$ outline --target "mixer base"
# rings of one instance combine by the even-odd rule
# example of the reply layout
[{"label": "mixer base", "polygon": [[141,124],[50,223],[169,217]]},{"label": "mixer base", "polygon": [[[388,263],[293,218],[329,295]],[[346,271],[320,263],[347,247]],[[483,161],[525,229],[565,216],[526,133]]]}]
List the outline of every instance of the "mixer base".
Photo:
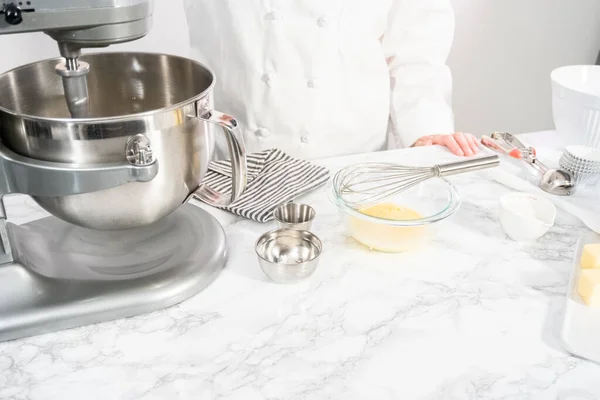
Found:
[{"label": "mixer base", "polygon": [[54,217],[49,217],[20,226],[7,224],[14,261],[0,265],[0,341],[8,340],[138,315],[172,306],[195,295],[210,285],[224,267],[227,259],[225,233],[217,220],[205,211],[192,205],[185,205],[167,217],[150,226],[121,232],[102,232],[76,227]]}]

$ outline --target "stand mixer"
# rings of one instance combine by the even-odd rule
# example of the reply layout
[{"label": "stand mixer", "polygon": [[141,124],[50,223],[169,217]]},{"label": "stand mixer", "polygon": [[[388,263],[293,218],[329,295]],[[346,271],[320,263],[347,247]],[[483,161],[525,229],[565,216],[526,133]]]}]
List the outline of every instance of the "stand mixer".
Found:
[{"label": "stand mixer", "polygon": [[[152,1],[138,0],[54,0],[0,1],[0,34],[42,31],[57,41],[61,57],[21,66],[0,76],[0,341],[131,316],[168,307],[193,296],[211,284],[226,263],[227,251],[224,232],[217,220],[198,207],[186,204],[193,193],[210,205],[226,205],[237,199],[246,187],[245,151],[235,119],[212,109],[212,89],[215,78],[210,70],[189,59],[161,54],[129,53],[81,54],[82,48],[101,47],[142,38],[151,27]],[[226,137],[232,161],[231,189],[221,192],[201,184],[215,147],[213,129],[220,125]],[[8,223],[2,197],[16,193],[29,195],[52,216],[20,226]]]}]

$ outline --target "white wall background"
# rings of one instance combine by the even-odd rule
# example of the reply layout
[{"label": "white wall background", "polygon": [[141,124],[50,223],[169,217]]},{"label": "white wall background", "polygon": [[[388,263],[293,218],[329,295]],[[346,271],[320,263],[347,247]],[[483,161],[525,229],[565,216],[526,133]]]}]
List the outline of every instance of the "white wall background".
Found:
[{"label": "white wall background", "polygon": [[[518,132],[534,131],[552,128],[549,76],[550,71],[557,66],[581,63],[594,63],[600,47],[600,0],[453,0],[457,19],[457,26],[454,47],[449,61],[454,73],[454,104],[458,130],[481,134],[495,130]],[[189,42],[181,0],[155,0],[154,28],[148,36],[136,42],[110,47],[109,51],[128,50],[162,52],[188,56]],[[43,33],[0,36],[0,71],[43,58],[54,57],[58,55],[55,43]]]},{"label": "white wall background", "polygon": [[551,108],[550,73],[556,67],[571,64],[594,64],[600,47],[600,0],[453,0],[457,21],[454,47],[449,62],[453,70],[454,82],[454,105],[458,129],[478,134],[494,131],[522,132],[553,129]]}]

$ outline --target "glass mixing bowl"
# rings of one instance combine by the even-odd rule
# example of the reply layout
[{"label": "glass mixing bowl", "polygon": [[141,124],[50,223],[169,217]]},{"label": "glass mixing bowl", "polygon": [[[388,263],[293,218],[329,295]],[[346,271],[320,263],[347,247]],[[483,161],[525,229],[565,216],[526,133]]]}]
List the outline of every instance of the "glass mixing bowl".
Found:
[{"label": "glass mixing bowl", "polygon": [[346,204],[339,193],[339,188],[335,188],[335,179],[330,180],[327,191],[330,201],[337,206],[348,235],[369,248],[376,251],[396,253],[409,251],[428,243],[434,236],[440,223],[455,213],[460,208],[460,200],[458,192],[453,185],[444,179],[435,178],[423,182],[374,206],[359,210],[353,208]]}]

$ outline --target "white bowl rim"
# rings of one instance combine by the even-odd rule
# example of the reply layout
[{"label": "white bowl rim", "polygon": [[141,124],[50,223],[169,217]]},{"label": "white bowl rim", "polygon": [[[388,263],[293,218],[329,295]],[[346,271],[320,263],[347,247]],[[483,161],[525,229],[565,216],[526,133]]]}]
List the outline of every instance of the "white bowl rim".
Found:
[{"label": "white bowl rim", "polygon": [[590,100],[599,98],[597,92],[586,90],[582,90],[580,85],[585,83],[581,79],[573,80],[565,74],[570,73],[576,73],[581,74],[581,71],[588,70],[593,70],[598,76],[598,81],[600,84],[600,65],[582,64],[575,64],[573,65],[567,65],[556,68],[550,72],[550,79],[553,85],[559,85],[563,90],[573,94]]},{"label": "white bowl rim", "polygon": [[570,65],[566,65],[558,67],[552,70],[550,74],[551,78],[554,79],[560,74],[565,72],[566,71],[580,70],[587,69],[592,69],[600,71],[600,65],[588,64],[572,64]]},{"label": "white bowl rim", "polygon": [[[552,201],[543,196],[539,196],[531,193],[523,192],[514,192],[502,196],[500,199],[500,203],[503,210],[516,216],[519,218],[534,221],[548,228],[552,227],[556,221],[557,211],[556,207]],[[516,212],[513,208],[507,206],[506,202],[511,199],[515,199],[516,198],[523,198],[534,199],[543,203],[548,206],[551,213],[548,219],[552,221],[551,223],[536,218]]]}]

